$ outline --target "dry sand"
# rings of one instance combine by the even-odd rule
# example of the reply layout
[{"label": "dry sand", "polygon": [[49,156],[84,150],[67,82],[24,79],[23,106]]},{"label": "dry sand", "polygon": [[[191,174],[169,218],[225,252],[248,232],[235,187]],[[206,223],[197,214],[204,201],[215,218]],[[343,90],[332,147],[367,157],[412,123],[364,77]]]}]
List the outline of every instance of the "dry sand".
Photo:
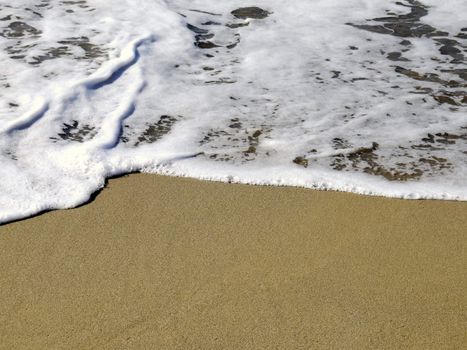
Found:
[{"label": "dry sand", "polygon": [[462,349],[467,345],[467,203],[432,201],[407,201],[289,188],[275,188],[220,184],[150,175],[133,175],[113,180],[94,202],[78,209],[51,212],[28,220],[0,227],[0,349],[403,349]]}]

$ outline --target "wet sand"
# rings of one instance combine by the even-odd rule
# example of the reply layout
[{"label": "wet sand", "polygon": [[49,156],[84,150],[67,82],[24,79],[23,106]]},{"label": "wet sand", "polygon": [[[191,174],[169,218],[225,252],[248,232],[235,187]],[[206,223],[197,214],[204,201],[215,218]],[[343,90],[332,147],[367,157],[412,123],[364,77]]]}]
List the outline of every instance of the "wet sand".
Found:
[{"label": "wet sand", "polygon": [[72,210],[51,212],[38,217],[0,227],[0,349],[349,349],[461,349],[467,342],[467,203],[434,201],[405,201],[299,189],[231,185],[149,175],[133,175],[109,181],[108,187],[91,204]]}]

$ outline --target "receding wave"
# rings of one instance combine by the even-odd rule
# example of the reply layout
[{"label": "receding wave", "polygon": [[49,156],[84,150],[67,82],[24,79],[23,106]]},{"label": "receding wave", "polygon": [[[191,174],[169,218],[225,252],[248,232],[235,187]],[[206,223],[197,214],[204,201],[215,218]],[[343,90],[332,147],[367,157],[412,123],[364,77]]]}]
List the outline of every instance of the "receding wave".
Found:
[{"label": "receding wave", "polygon": [[466,1],[456,0],[441,3],[434,0],[377,1],[371,0],[328,1],[316,0],[269,1],[157,0],[119,0],[108,2],[93,0],[14,0],[0,7],[0,163],[0,223],[21,218],[49,209],[73,207],[83,203],[113,175],[141,171],[222,181],[272,185],[286,185],[406,198],[467,200],[467,69],[466,62],[467,46]]}]

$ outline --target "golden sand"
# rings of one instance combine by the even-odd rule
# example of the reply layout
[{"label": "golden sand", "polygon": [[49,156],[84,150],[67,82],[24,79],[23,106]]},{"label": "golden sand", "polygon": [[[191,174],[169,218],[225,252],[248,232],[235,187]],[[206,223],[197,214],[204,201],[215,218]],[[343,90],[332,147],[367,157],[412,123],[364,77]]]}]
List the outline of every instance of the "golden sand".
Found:
[{"label": "golden sand", "polygon": [[439,201],[406,201],[300,189],[232,185],[150,175],[133,175],[110,181],[109,186],[91,204],[72,210],[51,212],[34,218],[0,227],[0,349],[405,349],[462,349],[467,345],[467,203]]}]

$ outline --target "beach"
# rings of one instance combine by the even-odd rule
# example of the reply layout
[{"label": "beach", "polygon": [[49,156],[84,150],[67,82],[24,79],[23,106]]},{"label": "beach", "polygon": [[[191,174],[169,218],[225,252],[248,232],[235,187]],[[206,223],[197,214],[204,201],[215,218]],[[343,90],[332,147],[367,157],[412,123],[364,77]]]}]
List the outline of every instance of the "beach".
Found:
[{"label": "beach", "polygon": [[463,349],[467,343],[467,38],[466,0],[346,0],[240,1],[186,0],[8,0],[0,8],[0,223],[0,350],[7,349],[286,349]]},{"label": "beach", "polygon": [[467,202],[392,199],[296,188],[237,185],[144,174],[134,174],[109,181],[107,186],[91,203],[75,209],[54,211],[29,219],[0,226],[0,319],[1,349],[459,349],[467,343]]}]

